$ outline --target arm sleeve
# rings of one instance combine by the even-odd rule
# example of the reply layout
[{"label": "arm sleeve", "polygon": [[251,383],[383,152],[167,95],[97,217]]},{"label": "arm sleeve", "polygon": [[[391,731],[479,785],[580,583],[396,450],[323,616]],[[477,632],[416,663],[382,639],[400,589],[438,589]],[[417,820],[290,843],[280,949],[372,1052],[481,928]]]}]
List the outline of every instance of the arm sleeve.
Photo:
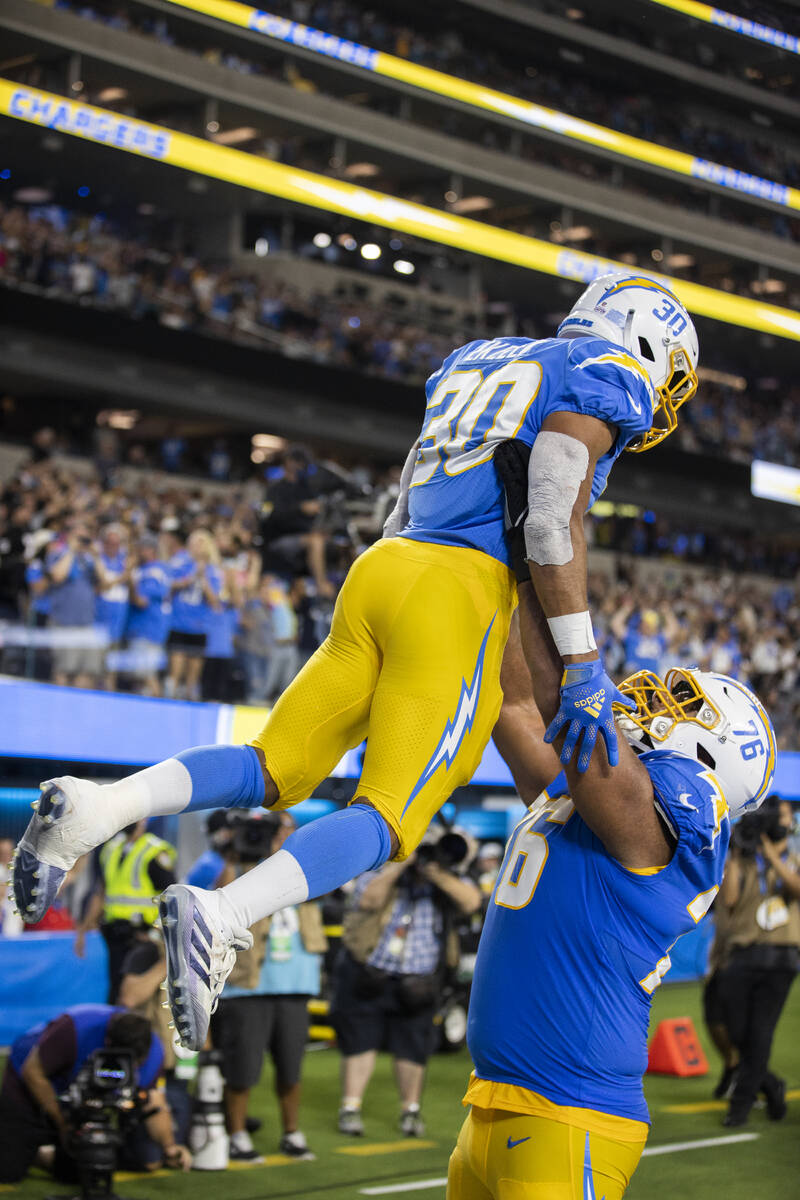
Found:
[{"label": "arm sleeve", "polygon": [[383,538],[391,538],[397,536],[402,529],[407,525],[409,518],[408,498],[410,485],[419,448],[419,440],[417,440],[409,452],[402,471],[399,488],[399,493],[394,508],[385,521],[383,529]]}]

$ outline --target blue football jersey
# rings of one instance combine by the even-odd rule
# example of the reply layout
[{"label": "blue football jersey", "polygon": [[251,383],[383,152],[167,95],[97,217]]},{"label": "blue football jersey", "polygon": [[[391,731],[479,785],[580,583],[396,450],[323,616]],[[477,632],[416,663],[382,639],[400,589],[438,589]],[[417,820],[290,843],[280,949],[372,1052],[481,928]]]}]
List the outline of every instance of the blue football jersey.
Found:
[{"label": "blue football jersey", "polygon": [[427,408],[409,494],[409,521],[401,535],[412,539],[476,548],[510,564],[504,533],[502,492],[491,461],[494,448],[501,441],[514,437],[532,445],[546,416],[557,411],[573,411],[595,417],[615,426],[618,432],[613,446],[596,466],[590,503],[604,490],[611,465],[629,442],[650,429],[657,396],[644,367],[625,350],[602,338],[584,337],[570,340],[510,338],[475,341],[453,352],[426,383]]},{"label": "blue football jersey", "polygon": [[694,760],[670,751],[653,751],[641,756],[653,783],[656,805],[678,840],[671,863],[655,873],[638,873],[622,867],[606,850],[559,787],[549,789],[536,800],[511,836],[490,904],[479,947],[470,1002],[468,1042],[478,1078],[525,1087],[559,1105],[584,1107],[644,1122],[649,1119],[641,1081],[647,1065],[647,1034],[652,995],[670,965],[669,952],[676,939],[703,919],[720,886],[730,833],[727,806],[713,773]]}]

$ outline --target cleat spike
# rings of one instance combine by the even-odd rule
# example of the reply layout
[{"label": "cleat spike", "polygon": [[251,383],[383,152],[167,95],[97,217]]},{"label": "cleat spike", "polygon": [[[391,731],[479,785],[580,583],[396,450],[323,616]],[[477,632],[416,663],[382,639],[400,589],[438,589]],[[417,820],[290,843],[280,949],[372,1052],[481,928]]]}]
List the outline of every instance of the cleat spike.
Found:
[{"label": "cleat spike", "polygon": [[174,1022],[170,1021],[168,1024],[168,1028],[173,1029],[175,1029],[175,1025]]},{"label": "cleat spike", "polygon": [[36,908],[36,904],[31,904],[27,906],[26,911],[30,913],[31,913],[35,912]]},{"label": "cleat spike", "polygon": [[31,894],[34,896],[38,896],[39,892],[39,889],[35,887],[34,886],[31,890]]},{"label": "cleat spike", "polygon": [[33,874],[33,878],[35,879],[39,879],[40,877],[40,872],[38,871],[34,871]]},{"label": "cleat spike", "polygon": [[167,1009],[170,1007],[168,1001],[163,1001],[165,1002],[162,1002],[161,1006],[163,1009]]}]

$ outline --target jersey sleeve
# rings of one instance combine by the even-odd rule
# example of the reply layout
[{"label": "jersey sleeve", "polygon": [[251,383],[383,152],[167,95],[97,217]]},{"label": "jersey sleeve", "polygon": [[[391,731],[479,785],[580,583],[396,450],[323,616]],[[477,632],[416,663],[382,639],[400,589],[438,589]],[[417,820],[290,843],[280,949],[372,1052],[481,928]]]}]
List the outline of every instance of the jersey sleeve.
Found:
[{"label": "jersey sleeve", "polygon": [[652,751],[641,758],[650,776],[658,811],[677,841],[674,859],[692,881],[707,888],[719,885],[730,833],[728,809],[721,786],[712,771],[693,759],[668,751]]},{"label": "jersey sleeve", "polygon": [[655,390],[644,368],[631,354],[602,338],[580,338],[570,343],[566,360],[563,396],[568,408],[613,424],[619,431],[618,452],[634,438],[651,429],[657,399]]}]

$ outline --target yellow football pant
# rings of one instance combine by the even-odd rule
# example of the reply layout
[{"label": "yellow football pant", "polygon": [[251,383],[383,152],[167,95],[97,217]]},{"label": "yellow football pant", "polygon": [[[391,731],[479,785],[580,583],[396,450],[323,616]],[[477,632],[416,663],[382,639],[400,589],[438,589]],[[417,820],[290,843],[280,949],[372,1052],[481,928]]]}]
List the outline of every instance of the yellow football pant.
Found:
[{"label": "yellow football pant", "polygon": [[449,1164],[446,1200],[621,1200],[638,1163],[646,1141],[622,1142],[567,1124],[544,1117],[473,1107],[463,1125]]},{"label": "yellow football pant", "polygon": [[431,819],[455,788],[468,783],[478,765],[503,701],[498,674],[517,595],[512,573],[502,563],[476,550],[397,539],[381,540],[354,562],[337,600],[330,635],[277,702],[253,745],[261,749],[280,794],[275,808],[286,808],[309,796],[348,750],[369,736],[356,797],[368,799],[400,838],[399,858],[407,857],[420,841]]}]

